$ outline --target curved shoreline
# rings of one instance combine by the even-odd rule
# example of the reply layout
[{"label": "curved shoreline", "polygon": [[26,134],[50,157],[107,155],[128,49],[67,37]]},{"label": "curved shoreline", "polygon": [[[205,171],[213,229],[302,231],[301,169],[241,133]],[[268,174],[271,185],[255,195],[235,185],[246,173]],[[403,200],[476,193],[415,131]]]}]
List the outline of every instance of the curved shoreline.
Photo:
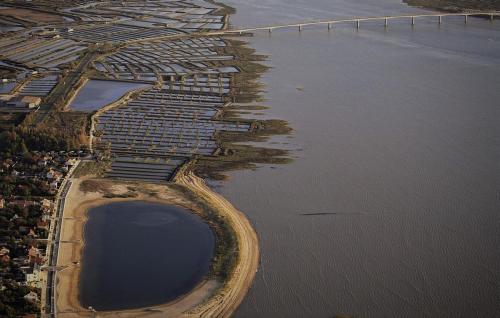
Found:
[{"label": "curved shoreline", "polygon": [[[247,218],[224,198],[207,187],[202,179],[191,173],[181,173],[176,176],[174,183],[162,185],[132,182],[125,182],[85,178],[75,179],[67,195],[66,205],[64,209],[56,277],[56,312],[59,317],[220,317],[229,317],[236,309],[243,299],[251,285],[259,262],[259,252],[257,236]],[[93,312],[81,306],[78,299],[78,285],[82,252],[84,244],[83,235],[88,209],[113,202],[134,201],[140,200],[181,206],[190,210],[196,214],[201,213],[200,206],[172,185],[185,188],[209,206],[211,210],[226,220],[235,233],[238,251],[237,257],[233,269],[224,282],[210,278],[205,279],[189,292],[168,303],[142,308],[113,311]],[[106,198],[104,191],[82,191],[81,184],[86,180],[104,183],[112,188],[112,194],[119,197]],[[133,196],[125,197],[130,191],[131,186],[139,186],[140,190],[135,191]]]},{"label": "curved shoreline", "polygon": [[195,309],[197,313],[201,310],[199,315],[192,317],[228,317],[233,313],[242,301],[252,283],[258,268],[259,262],[259,245],[257,235],[246,216],[222,196],[212,191],[205,183],[202,179],[196,176],[191,172],[176,175],[175,182],[188,188],[195,192],[198,196],[208,201],[210,205],[219,207],[222,215],[228,219],[237,236],[238,250],[238,259],[235,267],[229,279],[218,294],[221,298],[213,297],[201,306]]}]

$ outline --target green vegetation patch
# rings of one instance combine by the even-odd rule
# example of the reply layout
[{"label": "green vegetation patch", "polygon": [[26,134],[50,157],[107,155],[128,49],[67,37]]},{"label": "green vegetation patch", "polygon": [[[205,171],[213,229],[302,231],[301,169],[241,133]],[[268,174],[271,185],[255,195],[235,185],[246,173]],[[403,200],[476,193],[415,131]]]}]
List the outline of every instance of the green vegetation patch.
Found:
[{"label": "green vegetation patch", "polygon": [[87,147],[88,141],[89,114],[81,112],[50,112],[41,122],[37,123],[35,119],[35,114],[29,114],[21,125],[16,129],[18,133],[22,135],[30,145],[27,147],[41,148],[35,150],[66,150],[77,149],[83,147]]},{"label": "green vegetation patch", "polygon": [[287,150],[268,147],[261,147],[242,143],[249,142],[265,142],[273,135],[287,135],[293,132],[286,121],[274,119],[270,120],[257,120],[244,118],[246,114],[252,114],[252,111],[262,111],[269,107],[254,104],[262,101],[261,93],[264,87],[260,81],[261,75],[270,68],[262,64],[266,56],[257,54],[255,50],[246,46],[244,41],[232,39],[225,39],[228,45],[220,49],[220,54],[232,55],[236,58],[228,62],[227,66],[236,66],[240,72],[233,75],[231,83],[231,91],[228,98],[232,103],[225,107],[220,115],[221,119],[227,122],[234,122],[250,124],[251,129],[246,132],[221,131],[214,136],[219,148],[212,156],[199,156],[191,164],[190,169],[194,170],[196,174],[206,178],[219,180],[227,178],[224,172],[242,169],[253,169],[259,164],[289,164],[292,160]]},{"label": "green vegetation patch", "polygon": [[73,174],[73,176],[74,176],[78,178],[83,176],[92,175],[99,177],[103,177],[106,172],[110,169],[111,162],[108,160],[103,160],[99,161],[89,161],[81,162],[75,170]]}]

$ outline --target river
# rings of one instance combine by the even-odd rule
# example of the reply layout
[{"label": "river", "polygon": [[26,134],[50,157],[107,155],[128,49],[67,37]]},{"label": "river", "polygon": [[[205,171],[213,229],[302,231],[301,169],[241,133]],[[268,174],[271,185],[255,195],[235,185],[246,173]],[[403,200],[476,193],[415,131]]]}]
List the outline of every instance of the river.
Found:
[{"label": "river", "polygon": [[[378,23],[362,24],[359,31],[352,25],[340,26],[329,32],[323,28],[258,33],[248,40],[250,46],[269,56],[267,63],[273,68],[263,76],[265,105],[271,106],[265,116],[288,120],[295,131],[290,138],[274,138],[267,144],[291,149],[294,162],[288,165],[260,167],[254,171],[233,172],[229,181],[211,184],[248,216],[256,227],[261,245],[261,264],[253,286],[234,317],[330,317],[341,313],[358,317],[497,317],[500,313],[498,294],[500,279],[500,221],[499,212],[500,107],[500,22],[474,19],[464,26],[463,19],[447,18],[440,27],[435,21],[421,19],[413,29],[408,21],[391,23],[387,31]],[[392,0],[266,0],[231,0],[226,3],[238,9],[230,22],[236,26],[251,26],[327,18],[340,18],[423,12]]]}]

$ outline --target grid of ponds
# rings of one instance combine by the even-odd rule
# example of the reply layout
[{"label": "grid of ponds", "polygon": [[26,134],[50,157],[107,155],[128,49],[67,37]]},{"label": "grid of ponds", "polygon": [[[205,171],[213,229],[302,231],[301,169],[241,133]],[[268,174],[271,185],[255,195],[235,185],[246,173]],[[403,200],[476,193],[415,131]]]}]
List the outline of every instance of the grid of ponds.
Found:
[{"label": "grid of ponds", "polygon": [[107,42],[122,43],[188,33],[203,30],[221,30],[225,24],[224,16],[214,13],[220,8],[205,1],[193,0],[183,0],[179,1],[165,0],[158,1],[129,1],[125,3],[111,2],[95,3],[70,10],[74,14],[79,14],[86,17],[97,16],[101,17],[100,21],[106,22],[91,25],[60,29],[60,33],[63,37],[75,40],[94,43],[102,43]]},{"label": "grid of ponds", "polygon": [[182,93],[174,93],[168,86],[164,86],[143,92],[134,100],[105,112],[99,116],[97,128],[102,134],[100,140],[101,144],[109,145],[111,153],[115,156],[109,176],[157,181],[167,181],[179,165],[196,155],[212,155],[218,147],[214,137],[215,133],[219,131],[248,131],[251,127],[246,123],[231,122],[217,119],[217,113],[221,111],[225,104],[225,96],[218,94]]},{"label": "grid of ponds", "polygon": [[149,28],[116,23],[117,24],[110,24],[94,25],[77,28],[71,31],[64,29],[61,30],[61,34],[65,37],[77,40],[95,43],[110,42],[123,42],[166,36],[179,34],[184,32],[175,29],[159,28]]},{"label": "grid of ponds", "polygon": [[79,58],[79,55],[88,47],[70,39],[54,38],[48,38],[40,36],[30,37],[18,36],[16,37],[9,37],[0,39],[0,58],[24,64],[29,67],[34,67],[53,68],[73,61]]},{"label": "grid of ponds", "polygon": [[[13,32],[21,30],[24,28],[21,24],[14,22],[5,20],[1,20],[3,21],[0,21],[0,33],[11,32]],[[1,17],[4,19],[5,19],[5,17]]]},{"label": "grid of ponds", "polygon": [[0,5],[0,34],[2,33],[11,32],[15,32],[24,29],[24,25],[22,24],[26,21],[23,21],[15,17],[7,15],[4,14],[3,9],[8,9],[8,7]]},{"label": "grid of ponds", "polygon": [[105,72],[115,79],[140,80],[155,80],[159,76],[167,76],[183,74],[198,73],[226,74],[238,72],[237,68],[224,66],[227,62],[233,60],[233,56],[220,54],[214,49],[226,47],[226,43],[220,37],[201,37],[199,38],[187,39],[172,41],[153,41],[145,43],[138,43],[130,45],[116,53],[109,55],[101,61],[95,62],[96,69],[100,71]]},{"label": "grid of ponds", "polygon": [[114,18],[114,21],[86,26],[79,26],[72,30],[63,30],[61,35],[76,40],[98,42],[114,42],[126,44],[120,49],[93,62],[93,66],[104,78],[134,82],[162,83],[142,92],[127,102],[98,114],[96,126],[96,149],[109,149],[112,155],[112,163],[109,177],[155,181],[168,181],[179,166],[195,156],[212,156],[217,150],[216,134],[220,131],[244,132],[251,128],[249,124],[223,120],[221,114],[231,91],[233,73],[240,72],[234,65],[234,56],[224,53],[227,43],[222,37],[197,37],[178,39],[157,38],[169,32],[176,34],[222,29],[226,21],[218,5],[201,0],[162,0],[158,1],[146,1],[108,2],[83,6],[71,10],[72,14],[98,15],[102,18]]},{"label": "grid of ponds", "polygon": [[195,74],[187,76],[184,76],[180,79],[168,81],[168,86],[171,91],[191,92],[210,93],[228,94],[230,91],[230,78],[227,74],[223,74],[219,73],[214,75],[210,74]]},{"label": "grid of ponds", "polygon": [[184,158],[155,157],[133,156],[118,156],[114,158],[111,168],[112,170],[107,175],[108,177],[117,178],[158,182],[166,181],[178,167],[185,162]]},{"label": "grid of ponds", "polygon": [[58,75],[49,75],[41,78],[32,79],[20,89],[19,95],[24,96],[33,96],[44,97],[48,95],[56,85],[58,81]]},{"label": "grid of ponds", "polygon": [[98,16],[103,17],[115,18],[119,17],[120,23],[135,26],[151,28],[166,27],[178,30],[183,30],[188,32],[197,31],[201,29],[214,30],[222,29],[224,25],[224,16],[215,14],[215,10],[219,10],[219,6],[200,0],[162,0],[158,1],[127,1],[126,3],[114,2],[95,3],[92,5],[88,5],[73,9],[71,12],[90,17]]},{"label": "grid of ponds", "polygon": [[[56,27],[46,26],[32,32],[0,38],[0,59],[38,69],[42,74],[31,79],[19,89],[19,94],[45,97],[52,91],[59,79],[57,67],[79,59],[86,50],[95,48],[92,43],[109,45],[103,47],[107,53],[93,61],[92,65],[99,75],[98,79],[112,79],[125,81],[131,84],[156,84],[148,89],[128,96],[127,101],[113,108],[100,112],[96,119],[94,146],[98,150],[110,149],[112,161],[108,177],[144,180],[159,182],[169,180],[178,167],[195,156],[216,156],[218,147],[216,136],[219,131],[245,132],[252,128],[248,123],[222,119],[221,115],[230,95],[233,75],[239,71],[232,55],[226,53],[227,42],[220,36],[194,36],[190,38],[173,38],[168,36],[183,35],[197,32],[222,29],[227,21],[218,4],[202,0],[134,0],[130,1],[79,2],[73,7],[62,6],[62,10],[88,23],[74,23]],[[90,105],[96,109],[100,105]]]}]

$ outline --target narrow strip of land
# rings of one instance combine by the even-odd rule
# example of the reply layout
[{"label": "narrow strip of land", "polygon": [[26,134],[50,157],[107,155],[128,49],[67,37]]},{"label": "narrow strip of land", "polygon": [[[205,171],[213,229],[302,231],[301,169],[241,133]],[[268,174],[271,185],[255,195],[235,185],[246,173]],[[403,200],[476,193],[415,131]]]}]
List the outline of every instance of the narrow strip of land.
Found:
[{"label": "narrow strip of land", "polygon": [[259,259],[259,247],[257,235],[250,223],[243,213],[238,210],[228,201],[223,197],[209,189],[201,178],[198,177],[191,173],[177,175],[175,182],[184,186],[192,190],[201,198],[205,199],[211,205],[219,210],[221,215],[228,219],[236,234],[238,243],[238,261],[233,272],[231,277],[227,282],[221,293],[202,306],[193,311],[195,317],[229,317],[235,310],[242,301],[251,285],[258,267]]}]

